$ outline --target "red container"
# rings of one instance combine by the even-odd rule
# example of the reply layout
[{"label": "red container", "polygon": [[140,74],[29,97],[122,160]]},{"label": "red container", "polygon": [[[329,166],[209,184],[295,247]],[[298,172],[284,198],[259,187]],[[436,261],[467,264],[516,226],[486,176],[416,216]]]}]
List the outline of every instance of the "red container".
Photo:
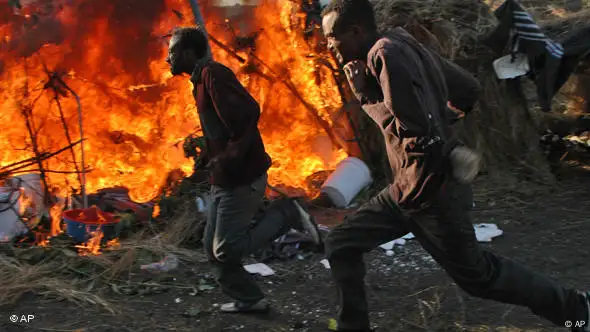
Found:
[{"label": "red container", "polygon": [[62,216],[67,226],[67,233],[78,242],[85,242],[89,240],[92,235],[91,233],[96,231],[99,229],[104,234],[101,242],[105,243],[113,238],[117,237],[116,225],[119,223],[120,219],[119,217],[111,213],[101,211],[96,207],[94,206],[86,209],[76,209],[64,211]]}]

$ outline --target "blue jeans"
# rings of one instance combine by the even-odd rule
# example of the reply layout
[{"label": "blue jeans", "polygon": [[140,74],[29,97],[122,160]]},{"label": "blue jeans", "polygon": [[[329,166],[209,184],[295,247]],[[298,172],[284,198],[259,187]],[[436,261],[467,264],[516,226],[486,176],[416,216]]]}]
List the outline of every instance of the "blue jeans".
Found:
[{"label": "blue jeans", "polygon": [[257,220],[253,219],[261,204],[264,197],[267,181],[267,175],[265,174],[250,184],[234,188],[226,189],[216,186],[211,186],[211,204],[208,210],[207,223],[205,229],[203,244],[209,260],[213,265],[217,281],[223,293],[234,299],[242,302],[251,303],[261,300],[264,295],[251,276],[243,267],[242,259],[255,251],[264,247],[274,240],[288,231],[297,215],[297,211],[292,203],[280,200],[275,202],[267,209],[266,213]]}]

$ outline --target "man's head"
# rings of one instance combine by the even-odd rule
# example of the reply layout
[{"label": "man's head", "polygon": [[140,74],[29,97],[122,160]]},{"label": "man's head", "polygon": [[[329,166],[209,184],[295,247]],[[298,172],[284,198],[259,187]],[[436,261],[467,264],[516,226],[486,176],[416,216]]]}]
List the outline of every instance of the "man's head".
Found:
[{"label": "man's head", "polygon": [[370,46],[369,43],[373,42],[377,34],[377,30],[373,8],[369,0],[331,0],[322,13],[323,18],[322,23],[323,30],[328,42],[328,46],[332,52],[334,52],[339,62],[343,64],[353,60],[366,60],[366,56]]},{"label": "man's head", "polygon": [[203,30],[197,27],[182,27],[174,30],[169,43],[168,55],[166,61],[171,65],[171,71],[173,75],[179,75],[184,73],[191,74],[195,67],[198,61],[207,55],[207,51],[208,45],[206,36]]}]

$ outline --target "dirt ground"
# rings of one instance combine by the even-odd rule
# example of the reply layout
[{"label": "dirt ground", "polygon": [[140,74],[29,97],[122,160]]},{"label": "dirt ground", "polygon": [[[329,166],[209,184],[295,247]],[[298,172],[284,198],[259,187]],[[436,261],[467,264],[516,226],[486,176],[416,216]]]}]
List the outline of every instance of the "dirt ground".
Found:
[{"label": "dirt ground", "polygon": [[[273,306],[271,314],[262,316],[224,315],[217,312],[216,306],[226,300],[217,289],[206,290],[191,296],[190,285],[195,285],[201,279],[210,277],[209,265],[183,266],[173,273],[177,286],[166,293],[152,296],[105,294],[113,304],[115,315],[97,307],[86,306],[80,307],[69,303],[43,298],[30,293],[13,306],[0,308],[0,331],[86,331],[90,332],[153,331],[327,331],[329,319],[336,314],[336,293],[327,270],[320,262],[322,254],[302,259],[269,262],[276,274],[269,277],[258,277]],[[373,324],[381,331],[565,331],[565,328],[555,327],[531,314],[528,309],[472,298],[458,288],[413,240],[395,249],[392,257],[379,248],[366,256],[368,271],[367,282]],[[586,214],[590,209],[590,174],[574,174],[566,177],[554,191],[536,195],[523,195],[508,191],[491,196],[477,190],[474,223],[496,223],[505,233],[485,246],[560,281],[567,286],[587,288],[590,277],[588,242],[590,235],[590,223]],[[28,323],[13,324],[8,320],[10,315],[34,315],[34,319]]]}]

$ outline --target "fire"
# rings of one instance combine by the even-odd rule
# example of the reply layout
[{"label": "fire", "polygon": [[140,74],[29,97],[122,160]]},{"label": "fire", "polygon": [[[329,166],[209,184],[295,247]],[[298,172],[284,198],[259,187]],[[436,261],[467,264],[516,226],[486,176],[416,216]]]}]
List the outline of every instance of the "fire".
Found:
[{"label": "fire", "polygon": [[[131,198],[138,202],[146,202],[156,197],[169,171],[179,169],[188,174],[192,172],[192,160],[185,158],[180,143],[186,136],[199,130],[199,122],[192,94],[192,87],[186,77],[172,78],[165,60],[168,40],[164,38],[175,26],[193,24],[193,15],[188,1],[174,0],[128,0],[124,5],[114,0],[65,2],[56,0],[35,3],[18,14],[0,8],[0,36],[0,122],[4,124],[0,134],[0,167],[34,156],[31,149],[35,143],[41,151],[56,151],[80,139],[78,108],[75,97],[67,88],[51,80],[45,69],[55,72],[81,100],[86,168],[86,187],[88,194],[105,187],[124,186],[129,188]],[[313,109],[322,120],[331,125],[331,115],[341,104],[338,90],[329,70],[314,60],[315,51],[303,38],[297,4],[288,0],[279,0],[259,5],[250,23],[259,33],[253,55],[241,50],[238,55],[247,59],[261,59],[256,68],[267,77],[280,78],[268,80],[259,75],[248,73],[248,65],[243,64],[212,43],[214,58],[232,68],[260,104],[262,111],[260,127],[267,149],[275,162],[269,172],[270,184],[304,188],[305,178],[317,171],[334,167],[346,154],[337,150],[328,158],[319,155],[313,148],[314,141],[325,133],[311,114]],[[75,165],[81,170],[81,144],[44,162],[51,185],[60,188],[60,194],[66,196],[71,187],[79,188]],[[202,3],[209,33],[226,45],[232,45],[234,36],[224,20],[215,16],[208,5]],[[25,116],[29,116],[36,138],[33,143],[26,125]],[[54,220],[58,220],[63,206],[50,211]],[[61,232],[60,225],[55,223],[52,236]],[[300,99],[304,100],[313,107],[306,107]]]},{"label": "fire", "polygon": [[62,204],[54,204],[50,209],[51,225],[50,236],[56,236],[63,232],[61,221],[62,218],[63,206]]},{"label": "fire", "polygon": [[159,204],[156,204],[154,207],[153,211],[152,212],[152,218],[157,218],[160,214],[161,210]]},{"label": "fire", "polygon": [[91,235],[88,240],[85,244],[75,246],[79,249],[78,254],[82,256],[99,255],[101,252],[101,244],[104,234],[101,230],[100,225],[95,231],[90,231],[87,227],[86,232]]}]

